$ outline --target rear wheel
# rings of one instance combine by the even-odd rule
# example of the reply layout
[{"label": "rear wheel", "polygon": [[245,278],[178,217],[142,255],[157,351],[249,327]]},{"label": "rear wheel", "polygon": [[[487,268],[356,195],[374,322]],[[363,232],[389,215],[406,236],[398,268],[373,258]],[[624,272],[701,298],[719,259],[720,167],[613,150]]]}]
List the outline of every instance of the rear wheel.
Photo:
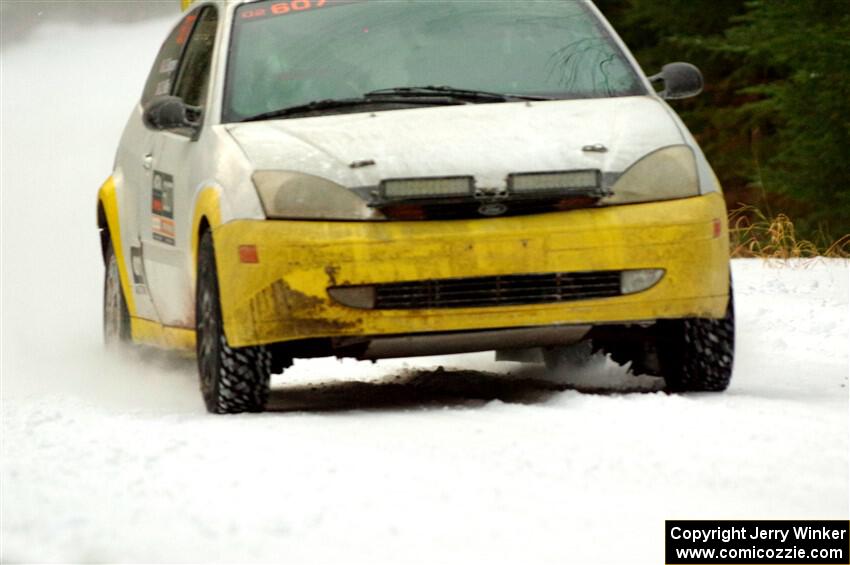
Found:
[{"label": "rear wheel", "polygon": [[734,316],[734,304],[730,285],[730,296],[725,317],[720,319],[695,318],[666,323],[662,331],[670,339],[658,353],[662,371],[668,390],[675,392],[700,391],[724,391],[730,384],[733,369],[735,325]]},{"label": "rear wheel", "polygon": [[118,263],[111,240],[109,241],[106,250],[106,264],[104,281],[103,304],[103,334],[105,346],[112,349],[131,342],[131,336],[130,317],[120,278]]},{"label": "rear wheel", "polygon": [[229,347],[223,327],[212,233],[208,231],[201,238],[198,256],[196,306],[197,356],[201,391],[208,411],[218,413],[263,412],[269,395],[271,367],[271,354],[265,346],[237,348]]}]

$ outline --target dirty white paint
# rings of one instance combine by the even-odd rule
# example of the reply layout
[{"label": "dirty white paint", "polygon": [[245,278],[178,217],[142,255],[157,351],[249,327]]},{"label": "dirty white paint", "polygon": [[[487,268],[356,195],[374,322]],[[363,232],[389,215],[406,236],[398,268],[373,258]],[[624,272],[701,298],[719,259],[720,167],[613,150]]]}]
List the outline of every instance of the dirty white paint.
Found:
[{"label": "dirty white paint", "polygon": [[[661,147],[685,144],[684,139],[660,101],[648,96],[599,99],[505,103],[423,108],[256,122],[227,126],[257,169],[285,169],[323,176],[344,186],[376,186],[382,179],[474,175],[479,187],[504,187],[509,173],[597,169],[606,172],[622,172],[643,156]],[[375,166],[351,170],[349,164],[363,160],[375,160]],[[607,152],[586,152],[583,147],[597,144],[605,145]]]}]

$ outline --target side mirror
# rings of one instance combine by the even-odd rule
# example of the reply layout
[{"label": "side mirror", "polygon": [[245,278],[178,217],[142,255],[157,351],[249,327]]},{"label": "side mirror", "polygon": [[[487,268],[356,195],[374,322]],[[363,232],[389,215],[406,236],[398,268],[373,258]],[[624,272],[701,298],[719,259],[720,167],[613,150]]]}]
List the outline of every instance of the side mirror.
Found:
[{"label": "side mirror", "polygon": [[697,67],[689,63],[681,62],[675,62],[663,66],[661,72],[649,78],[650,82],[655,82],[662,81],[665,89],[658,94],[665,99],[681,99],[695,96],[702,92],[704,84],[703,76]]},{"label": "side mirror", "polygon": [[143,121],[147,127],[158,130],[185,129],[196,130],[200,128],[200,120],[201,108],[187,105],[178,97],[166,95],[154,97],[145,107],[143,114]]}]

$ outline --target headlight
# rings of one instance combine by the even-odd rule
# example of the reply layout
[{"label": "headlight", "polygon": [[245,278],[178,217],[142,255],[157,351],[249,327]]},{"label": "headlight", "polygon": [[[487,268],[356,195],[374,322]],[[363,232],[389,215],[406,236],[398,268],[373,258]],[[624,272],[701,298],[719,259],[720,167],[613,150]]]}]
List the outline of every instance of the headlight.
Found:
[{"label": "headlight", "polygon": [[700,192],[696,160],[692,149],[684,144],[660,149],[643,157],[625,171],[612,187],[613,194],[601,200],[601,205],[654,201],[698,196]]},{"label": "headlight", "polygon": [[284,219],[366,220],[379,220],[385,218],[381,213],[369,207],[365,201],[346,188],[326,179],[308,174],[285,171],[256,171],[252,178],[263,206],[267,218]]}]

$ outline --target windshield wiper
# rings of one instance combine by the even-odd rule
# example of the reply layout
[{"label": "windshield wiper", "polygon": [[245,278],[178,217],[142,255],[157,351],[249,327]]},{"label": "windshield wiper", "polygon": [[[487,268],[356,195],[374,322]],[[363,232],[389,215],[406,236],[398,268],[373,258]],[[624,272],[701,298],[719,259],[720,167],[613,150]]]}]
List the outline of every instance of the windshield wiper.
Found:
[{"label": "windshield wiper", "polygon": [[540,96],[506,94],[486,91],[464,89],[447,86],[413,86],[381,89],[368,92],[365,96],[369,97],[382,96],[396,96],[414,99],[421,97],[437,95],[447,96],[452,98],[474,102],[501,102],[524,101],[535,101],[551,100],[551,98]]},{"label": "windshield wiper", "polygon": [[464,103],[455,97],[442,95],[435,95],[412,98],[404,96],[383,96],[373,97],[369,94],[360,97],[339,99],[329,99],[319,100],[308,103],[283,108],[255,115],[239,120],[245,122],[266,120],[329,110],[351,108],[362,106],[389,105],[459,105]]},{"label": "windshield wiper", "polygon": [[384,105],[456,105],[479,102],[499,102],[552,100],[548,97],[524,95],[504,94],[484,91],[463,89],[446,86],[424,86],[420,87],[404,87],[381,89],[369,92],[360,97],[337,99],[324,99],[271,111],[244,118],[243,122],[257,121],[306,114],[328,110],[355,108],[359,106]]}]

